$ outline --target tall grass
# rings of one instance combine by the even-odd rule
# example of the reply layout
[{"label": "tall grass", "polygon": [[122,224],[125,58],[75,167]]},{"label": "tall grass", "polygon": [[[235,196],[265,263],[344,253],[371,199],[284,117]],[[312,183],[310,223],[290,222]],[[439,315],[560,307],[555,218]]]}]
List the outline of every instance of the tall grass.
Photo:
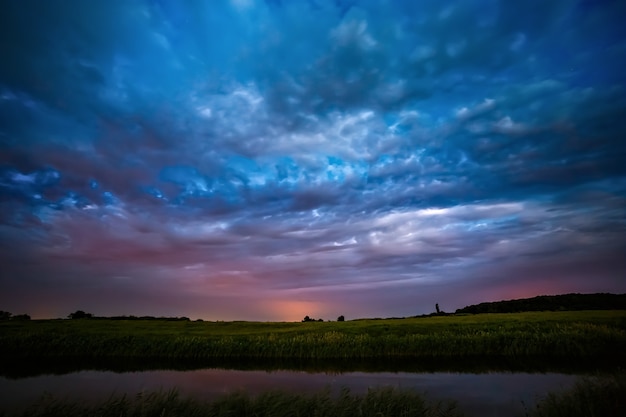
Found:
[{"label": "tall grass", "polygon": [[[253,417],[303,417],[307,416],[318,417],[330,416],[335,417],[410,417],[462,417],[463,413],[453,400],[434,401],[415,391],[386,387],[373,389],[362,395],[353,394],[346,388],[334,394],[328,389],[314,394],[301,394],[272,391],[255,396],[240,392],[228,394],[210,402],[197,399],[181,397],[177,391],[165,391],[138,394],[134,396],[116,396],[97,404],[90,404],[57,399],[46,395],[24,411],[9,414],[0,412],[0,417],[169,417],[222,417],[230,416]],[[532,409],[526,411],[526,417],[623,417],[626,413],[626,376],[621,376],[582,379],[573,389],[557,394],[550,393]]]},{"label": "tall grass", "polygon": [[131,397],[125,396],[113,397],[102,403],[94,405],[58,400],[52,397],[45,397],[22,413],[15,413],[10,416],[37,417],[181,417],[224,417],[228,416],[247,417],[295,417],[299,416],[336,417],[461,417],[462,415],[453,401],[430,401],[418,393],[390,388],[372,389],[365,395],[354,395],[346,388],[337,395],[332,395],[328,389],[313,395],[295,394],[275,391],[264,393],[254,397],[242,392],[229,394],[210,402],[181,397],[176,391],[144,393]]},{"label": "tall grass", "polygon": [[626,374],[610,377],[586,378],[578,382],[572,389],[562,393],[550,393],[538,403],[536,407],[527,414],[530,417],[621,417],[626,416]]},{"label": "tall grass", "polygon": [[0,358],[60,358],[64,357],[105,358],[218,359],[257,358],[261,359],[284,358],[307,359],[436,358],[498,357],[502,358],[547,357],[576,359],[593,358],[626,358],[626,312],[583,312],[553,312],[439,317],[398,320],[367,320],[338,323],[252,323],[248,322],[218,323],[100,320],[55,320],[0,324]]}]

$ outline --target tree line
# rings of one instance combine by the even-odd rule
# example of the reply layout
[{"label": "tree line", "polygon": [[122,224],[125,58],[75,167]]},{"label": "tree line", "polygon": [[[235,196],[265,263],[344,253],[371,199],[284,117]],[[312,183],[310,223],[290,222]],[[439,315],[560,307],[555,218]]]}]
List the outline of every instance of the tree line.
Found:
[{"label": "tree line", "polygon": [[[561,295],[545,295],[529,298],[489,302],[471,305],[456,310],[455,314],[509,313],[532,311],[562,311],[597,310],[626,310],[626,294],[597,293],[591,294],[570,293]],[[99,317],[81,310],[78,310],[66,316],[70,319],[97,319],[120,320],[156,320],[179,321],[191,321],[188,317],[183,317],[125,316]],[[16,320],[31,320],[30,315],[26,314],[13,315],[9,312],[0,310],[0,321]],[[435,304],[436,312],[416,317],[435,316],[442,316],[451,315],[439,309],[439,304]],[[312,318],[307,315],[301,322],[321,322],[325,320]],[[342,315],[336,319],[340,322],[344,322],[346,318]],[[195,321],[203,321],[199,319]]]},{"label": "tree line", "polygon": [[68,317],[70,319],[92,319],[99,320],[97,319],[116,320],[155,320],[178,321],[190,321],[189,317],[165,317],[143,316],[126,315],[122,316],[111,316],[105,317],[95,316],[91,313],[87,313],[81,310],[78,310],[74,312],[69,314]]},{"label": "tree line", "polygon": [[17,320],[29,320],[31,319],[30,315],[26,314],[22,314],[14,315],[12,313],[5,311],[0,311],[0,321]]},{"label": "tree line", "polygon": [[[155,320],[178,321],[190,321],[189,317],[172,317],[136,316],[131,315],[127,316],[119,316],[103,317],[95,316],[91,313],[88,313],[82,310],[78,310],[71,313],[66,318],[73,319],[92,319],[96,320],[100,319],[115,320]],[[26,314],[13,315],[11,312],[0,310],[0,321],[17,320],[31,320],[30,315]]]},{"label": "tree line", "polygon": [[493,313],[510,313],[530,311],[568,311],[591,310],[626,310],[626,294],[617,294],[603,293],[587,294],[571,293],[569,294],[557,295],[549,296],[545,295],[529,298],[491,302],[486,302],[474,305],[467,306],[456,310],[456,314],[466,313],[470,314]]},{"label": "tree line", "polygon": [[[323,322],[324,320],[320,318],[321,319],[318,319],[310,318],[307,314],[302,321],[303,322]],[[345,317],[342,315],[337,318],[338,323],[339,322],[341,322],[345,321]]]}]

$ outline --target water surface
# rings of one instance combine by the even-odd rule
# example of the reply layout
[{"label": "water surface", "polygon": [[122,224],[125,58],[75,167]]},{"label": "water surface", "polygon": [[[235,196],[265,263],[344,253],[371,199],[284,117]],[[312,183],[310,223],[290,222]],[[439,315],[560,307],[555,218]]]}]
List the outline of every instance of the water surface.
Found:
[{"label": "water surface", "polygon": [[425,392],[430,399],[454,399],[467,416],[501,416],[524,415],[525,407],[531,408],[546,393],[570,388],[578,378],[574,375],[551,373],[538,374],[528,373],[483,373],[479,374],[439,372],[435,373],[381,372],[314,373],[299,371],[279,371],[203,369],[187,371],[174,371],[168,370],[119,373],[108,371],[83,371],[61,375],[47,375],[17,379],[0,378],[0,410],[18,410],[33,403],[46,392],[60,398],[93,402],[107,399],[113,394],[130,394],[160,390],[178,389],[181,395],[210,400],[227,393],[241,391],[256,394],[271,390],[279,390],[298,393],[314,393],[329,387],[334,393],[347,386],[353,393],[366,393],[369,388],[384,387],[394,387]]}]

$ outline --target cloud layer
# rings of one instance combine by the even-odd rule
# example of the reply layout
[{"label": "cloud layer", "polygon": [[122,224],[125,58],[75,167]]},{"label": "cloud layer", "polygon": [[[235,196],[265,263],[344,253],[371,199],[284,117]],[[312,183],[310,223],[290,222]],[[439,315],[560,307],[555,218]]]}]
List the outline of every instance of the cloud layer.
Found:
[{"label": "cloud layer", "polygon": [[307,1],[85,1],[3,2],[0,8],[0,299],[3,309],[42,317],[62,316],[81,307],[96,314],[183,315],[213,319],[297,320],[306,315],[323,318],[414,315],[432,311],[436,302],[449,311],[475,302],[561,292],[625,292],[626,276],[626,84],[622,69],[626,59],[626,32],[621,25],[626,9],[622,2],[527,1],[523,4],[493,0],[453,2]]}]

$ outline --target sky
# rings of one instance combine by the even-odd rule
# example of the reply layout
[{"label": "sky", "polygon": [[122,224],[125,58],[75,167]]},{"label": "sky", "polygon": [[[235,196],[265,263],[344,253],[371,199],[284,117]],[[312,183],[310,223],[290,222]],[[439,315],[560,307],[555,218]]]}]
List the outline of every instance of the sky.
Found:
[{"label": "sky", "polygon": [[409,316],[457,309],[473,303],[564,293],[626,292],[626,26],[625,1],[525,0],[404,1],[380,0],[49,0],[0,0],[0,309],[37,318],[65,317],[78,309],[102,316],[124,315],[183,316],[213,320],[297,321],[306,315],[326,320]]}]

